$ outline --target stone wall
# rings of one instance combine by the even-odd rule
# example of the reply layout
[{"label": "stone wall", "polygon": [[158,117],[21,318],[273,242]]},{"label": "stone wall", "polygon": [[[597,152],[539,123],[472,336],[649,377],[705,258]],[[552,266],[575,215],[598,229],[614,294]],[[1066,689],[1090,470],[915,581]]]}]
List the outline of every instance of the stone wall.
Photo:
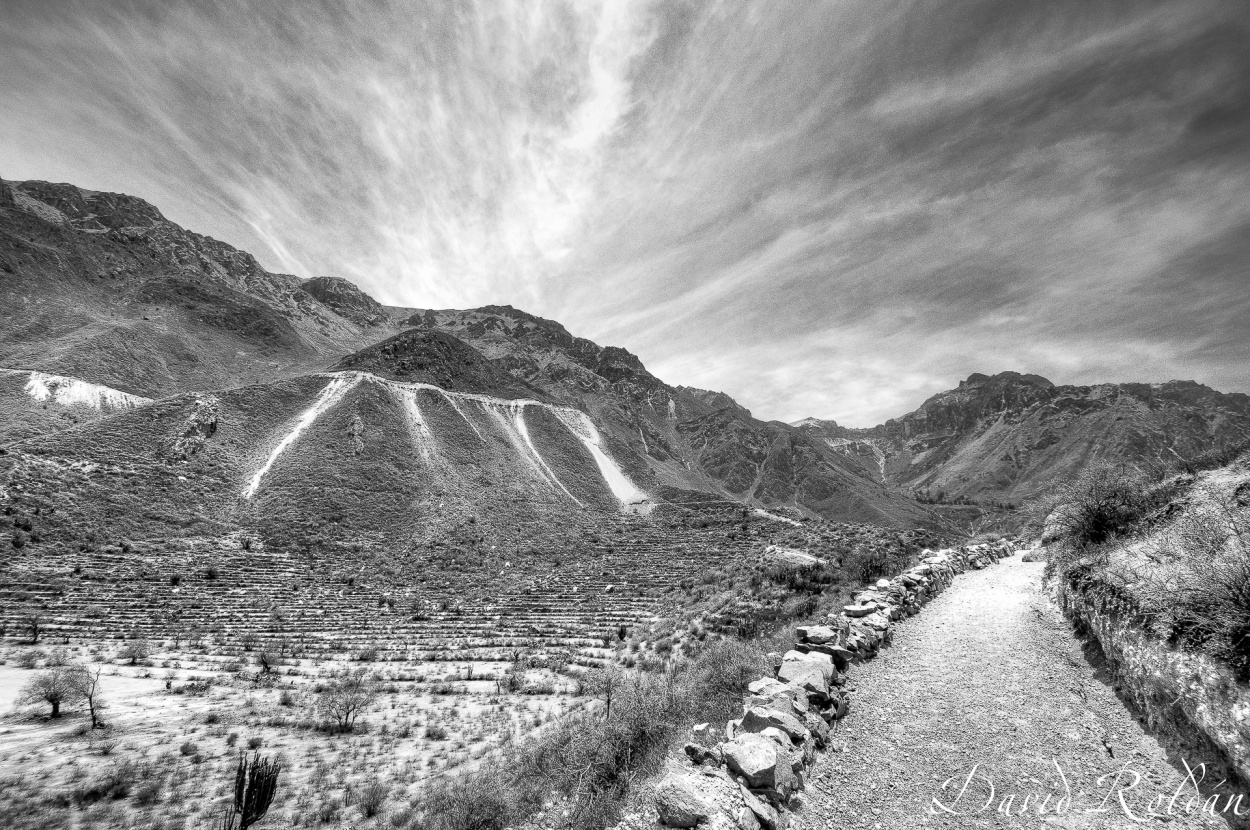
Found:
[{"label": "stone wall", "polygon": [[700,724],[694,728],[682,762],[674,762],[656,788],[656,807],[660,827],[698,827],[713,830],[774,830],[789,826],[788,807],[804,787],[804,773],[825,745],[836,721],[849,715],[851,701],[842,689],[854,665],[871,659],[893,638],[895,622],[914,613],[948,586],[958,573],[985,567],[1014,552],[1014,546],[1006,541],[925,553],[921,563],[891,580],[884,579],[855,595],[852,603],[820,623],[797,627],[795,649],[777,657],[776,673],[750,683],[742,716],[724,725]]},{"label": "stone wall", "polygon": [[1207,656],[1174,649],[1137,625],[1135,609],[1127,598],[1121,597],[1108,587],[1088,586],[1079,590],[1070,585],[1057,585],[1057,598],[1066,615],[1084,632],[1095,638],[1110,661],[1123,689],[1150,722],[1150,726],[1200,750],[1214,748],[1229,761],[1244,784],[1250,784],[1250,687],[1238,681],[1229,666]]}]

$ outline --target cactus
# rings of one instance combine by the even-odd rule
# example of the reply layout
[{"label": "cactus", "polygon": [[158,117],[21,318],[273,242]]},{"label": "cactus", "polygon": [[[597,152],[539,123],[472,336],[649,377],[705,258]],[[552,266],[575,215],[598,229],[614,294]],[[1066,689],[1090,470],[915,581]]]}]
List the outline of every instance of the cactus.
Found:
[{"label": "cactus", "polygon": [[241,754],[236,774],[234,801],[233,809],[227,809],[215,826],[216,830],[245,830],[264,817],[275,795],[281,763],[261,758],[257,752],[249,764],[245,754]]}]

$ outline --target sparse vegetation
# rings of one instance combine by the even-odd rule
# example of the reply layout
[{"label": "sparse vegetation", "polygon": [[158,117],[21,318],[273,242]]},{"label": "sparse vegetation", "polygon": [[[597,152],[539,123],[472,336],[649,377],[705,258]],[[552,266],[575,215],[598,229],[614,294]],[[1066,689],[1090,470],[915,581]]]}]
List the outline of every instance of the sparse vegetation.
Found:
[{"label": "sparse vegetation", "polygon": [[339,732],[350,732],[355,728],[358,718],[367,712],[374,704],[378,695],[376,684],[369,679],[367,670],[360,668],[349,671],[344,676],[330,683],[320,694],[319,709],[333,723]]},{"label": "sparse vegetation", "polygon": [[79,667],[67,666],[57,666],[39,672],[24,685],[16,701],[18,705],[29,705],[46,704],[50,706],[50,718],[61,718],[61,707],[81,699],[81,684],[75,682],[75,673],[85,670]]},{"label": "sparse vegetation", "polygon": [[1154,479],[1138,471],[1106,467],[1092,468],[1045,503],[1047,536],[1054,539],[1047,570],[1076,591],[1102,593],[1130,604],[1140,625],[1165,641],[1185,649],[1207,653],[1230,664],[1243,680],[1250,679],[1250,507],[1241,490],[1250,477],[1242,464],[1199,477],[1167,475]]}]

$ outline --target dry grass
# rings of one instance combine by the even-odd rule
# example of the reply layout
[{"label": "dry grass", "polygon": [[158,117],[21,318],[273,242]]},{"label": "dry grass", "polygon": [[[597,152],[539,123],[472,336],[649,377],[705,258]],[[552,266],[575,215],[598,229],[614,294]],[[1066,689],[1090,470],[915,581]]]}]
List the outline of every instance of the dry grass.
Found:
[{"label": "dry grass", "polygon": [[1052,511],[1052,527],[1058,528],[1059,537],[1048,568],[1080,591],[1108,591],[1129,602],[1142,626],[1178,648],[1205,653],[1229,664],[1243,680],[1250,679],[1250,456],[1211,471],[1153,482],[1143,475],[1092,475],[1068,488],[1068,497]]},{"label": "dry grass", "polygon": [[277,798],[262,826],[379,826],[436,778],[449,771],[470,770],[554,720],[586,704],[574,694],[578,681],[540,669],[524,669],[528,680],[549,685],[555,694],[498,694],[492,677],[511,668],[507,663],[476,663],[470,682],[465,666],[417,663],[368,664],[365,668],[376,697],[349,733],[328,725],[321,715],[321,697],[362,665],[333,661],[284,661],[281,676],[230,671],[230,656],[154,649],[152,656],[132,667],[110,643],[97,643],[66,648],[68,658],[100,669],[106,728],[93,730],[82,708],[67,709],[62,719],[46,721],[46,707],[12,707],[18,689],[44,669],[52,652],[46,650],[31,669],[17,668],[19,656],[37,651],[31,647],[10,647],[0,668],[0,704],[6,713],[0,721],[0,798],[15,807],[13,828],[70,827],[204,827],[228,796],[239,752],[249,747],[284,763]]}]

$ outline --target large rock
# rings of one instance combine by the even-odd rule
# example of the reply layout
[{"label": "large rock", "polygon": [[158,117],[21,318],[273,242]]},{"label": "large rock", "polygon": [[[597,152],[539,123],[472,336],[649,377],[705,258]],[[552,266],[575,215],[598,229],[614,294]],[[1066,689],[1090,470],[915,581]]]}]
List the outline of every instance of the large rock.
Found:
[{"label": "large rock", "polygon": [[785,683],[771,677],[765,677],[751,682],[746,688],[751,694],[769,697],[784,693],[788,688]]},{"label": "large rock", "polygon": [[771,789],[783,793],[792,790],[795,782],[789,754],[773,740],[758,734],[746,733],[723,745],[722,750],[727,766],[745,779],[748,786],[753,789]]},{"label": "large rock", "polygon": [[[793,650],[786,653],[783,658],[782,669],[784,669],[787,663],[807,663],[817,665],[827,678],[831,680],[836,671],[830,655],[815,651],[803,652]],[[778,677],[782,678],[779,672]]]},{"label": "large rock", "polygon": [[691,775],[671,774],[658,785],[656,792],[656,804],[660,822],[666,826],[680,828],[692,828],[703,822],[709,821],[719,810],[705,791],[704,782],[699,778]]},{"label": "large rock", "polygon": [[806,643],[817,644],[824,644],[836,641],[838,634],[834,629],[828,626],[818,625],[812,625],[810,626],[801,626],[796,628],[796,635],[799,640]]},{"label": "large rock", "polygon": [[779,679],[803,690],[810,700],[819,703],[828,698],[830,686],[828,678],[821,666],[813,662],[805,661],[790,661],[783,664],[778,674]]},{"label": "large rock", "polygon": [[805,691],[797,688],[786,686],[787,694],[779,694],[773,697],[754,695],[747,696],[744,703],[747,708],[759,707],[770,708],[792,716],[801,720],[803,715],[811,709]]},{"label": "large rock", "polygon": [[769,830],[778,830],[780,816],[777,810],[759,799],[746,788],[739,785],[741,795],[745,804],[760,825]]},{"label": "large rock", "polygon": [[854,657],[854,653],[843,646],[827,644],[804,644],[804,648],[810,652],[815,652],[829,655],[837,672],[845,672]]},{"label": "large rock", "polygon": [[817,748],[826,746],[831,730],[825,719],[813,711],[803,712],[799,717],[800,722],[808,729],[812,736],[811,741]]},{"label": "large rock", "polygon": [[844,607],[842,613],[851,618],[857,618],[866,616],[877,610],[876,603],[855,603]]},{"label": "large rock", "polygon": [[770,727],[779,729],[795,743],[801,743],[807,741],[811,738],[811,732],[799,719],[793,715],[782,712],[774,708],[757,707],[750,707],[744,714],[742,720],[742,730],[749,733],[758,733]]}]

